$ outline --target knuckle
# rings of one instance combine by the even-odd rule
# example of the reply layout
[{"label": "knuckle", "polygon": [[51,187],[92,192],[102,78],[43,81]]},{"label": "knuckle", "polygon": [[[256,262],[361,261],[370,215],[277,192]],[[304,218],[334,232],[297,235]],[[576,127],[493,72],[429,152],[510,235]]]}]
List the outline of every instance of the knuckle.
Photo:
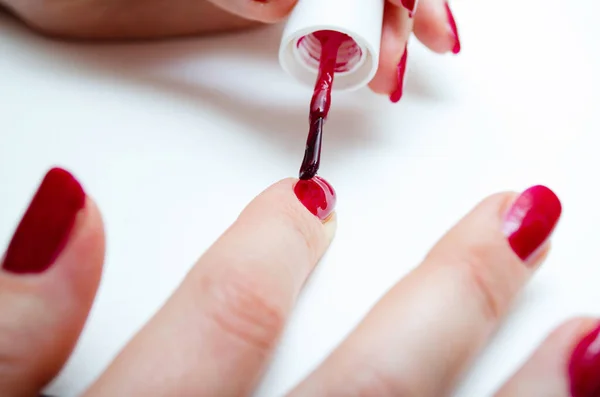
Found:
[{"label": "knuckle", "polygon": [[420,395],[410,388],[411,382],[405,380],[398,376],[398,374],[394,374],[384,371],[374,369],[368,373],[368,377],[365,383],[357,388],[357,395],[367,397],[375,396],[378,397],[389,397],[400,396],[407,397],[416,396]]},{"label": "knuckle", "polygon": [[503,288],[495,277],[494,272],[489,270],[493,263],[488,250],[484,247],[473,247],[458,260],[460,268],[465,272],[468,285],[481,304],[483,314],[485,318],[493,322],[497,322],[503,315],[506,307],[508,303],[506,295],[502,293]]},{"label": "knuckle", "polygon": [[[16,327],[13,321],[4,321],[0,321],[0,334],[2,337],[0,344],[0,378],[5,377],[7,373],[14,372],[23,372],[19,369],[26,367],[26,351],[24,351],[23,346],[20,342],[22,340],[21,327]],[[5,343],[5,341],[11,341],[11,343]]]},{"label": "knuckle", "polygon": [[237,270],[230,270],[221,276],[210,279],[207,286],[211,302],[209,317],[216,325],[219,331],[241,341],[260,354],[265,354],[272,349],[285,323],[285,312],[284,299],[277,299],[276,288],[272,288],[257,275]]}]

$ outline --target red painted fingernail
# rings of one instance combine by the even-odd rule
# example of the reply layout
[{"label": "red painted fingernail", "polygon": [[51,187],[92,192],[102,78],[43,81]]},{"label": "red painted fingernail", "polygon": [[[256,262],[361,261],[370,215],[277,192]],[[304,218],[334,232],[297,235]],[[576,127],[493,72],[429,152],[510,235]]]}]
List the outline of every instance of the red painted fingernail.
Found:
[{"label": "red painted fingernail", "polygon": [[73,227],[78,213],[84,206],[86,196],[79,182],[68,172],[58,168],[54,168],[47,173],[33,198],[14,235],[7,249],[2,269],[15,273],[41,273],[51,266],[67,242],[69,234]]},{"label": "red painted fingernail", "polygon": [[516,200],[506,215],[503,226],[503,230],[508,239],[510,245],[515,253],[524,261],[526,260],[546,241],[553,231],[560,217],[562,209],[560,201],[556,195],[548,188],[544,186],[534,186],[523,192]]},{"label": "red painted fingernail", "polygon": [[416,8],[417,2],[417,0],[401,0],[401,5],[409,11],[409,17],[411,17],[412,18]]},{"label": "red painted fingernail", "polygon": [[407,49],[407,45],[406,45],[402,56],[398,64],[397,69],[397,87],[395,91],[390,95],[390,102],[397,103],[401,99],[403,95],[404,83],[404,78],[406,70],[408,52]]},{"label": "red painted fingernail", "polygon": [[600,325],[582,339],[573,351],[569,364],[569,370],[571,397],[600,397]]},{"label": "red painted fingernail", "polygon": [[448,20],[448,24],[450,29],[450,33],[454,41],[454,44],[452,49],[452,53],[457,54],[461,51],[461,46],[459,37],[456,23],[454,17],[448,3],[446,1],[445,6]]},{"label": "red painted fingernail", "polygon": [[299,200],[310,212],[321,220],[326,220],[334,210],[336,202],[336,193],[332,186],[322,178],[316,176],[308,180],[299,180],[294,189],[295,194]]}]

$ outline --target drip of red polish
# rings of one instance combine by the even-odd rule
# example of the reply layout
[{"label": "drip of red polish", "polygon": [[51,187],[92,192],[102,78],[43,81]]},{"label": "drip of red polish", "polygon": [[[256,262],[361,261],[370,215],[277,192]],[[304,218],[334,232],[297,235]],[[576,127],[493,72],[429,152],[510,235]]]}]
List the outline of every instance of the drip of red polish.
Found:
[{"label": "drip of red polish", "polygon": [[324,123],[327,117],[331,104],[331,93],[333,84],[338,52],[343,42],[349,39],[349,36],[339,32],[331,31],[319,31],[314,33],[315,38],[317,38],[321,46],[321,54],[318,75],[310,105],[309,122],[309,131],[307,139],[304,157],[300,169],[299,174],[300,180],[308,180],[312,178],[317,174],[320,164],[322,136]]},{"label": "drip of red polish", "polygon": [[595,329],[583,338],[575,348],[571,356],[568,369],[569,372],[571,397],[600,397],[600,323]]},{"label": "drip of red polish", "polygon": [[322,178],[317,176],[307,180],[299,180],[294,189],[295,194],[301,203],[314,215],[323,221],[329,217],[333,211],[337,200],[335,191],[331,185]]},{"label": "drip of red polish", "polygon": [[399,102],[403,95],[404,83],[404,78],[406,70],[408,52],[407,47],[406,45],[402,56],[397,67],[397,87],[395,91],[390,95],[390,101],[394,103]]},{"label": "drip of red polish", "polygon": [[553,191],[546,187],[538,185],[530,188],[523,192],[515,201],[506,215],[503,225],[503,231],[506,236],[511,247],[521,260],[525,261],[545,242],[552,233],[560,217],[562,211],[562,207],[560,201]]},{"label": "drip of red polish", "polygon": [[456,23],[454,17],[447,1],[445,4],[448,22],[454,42],[454,45],[452,49],[452,54],[457,54],[461,51],[461,46],[459,37]]},{"label": "drip of red polish", "polygon": [[78,212],[84,207],[86,195],[78,181],[69,172],[55,167],[47,173],[32,200],[26,212],[17,228],[7,249],[3,265],[4,270],[18,274],[31,273],[41,273],[50,267],[65,246],[76,219]]},{"label": "drip of red polish", "polygon": [[417,1],[418,0],[401,0],[401,3],[404,8],[406,8],[409,12],[409,17],[411,17],[412,18],[416,7]]}]

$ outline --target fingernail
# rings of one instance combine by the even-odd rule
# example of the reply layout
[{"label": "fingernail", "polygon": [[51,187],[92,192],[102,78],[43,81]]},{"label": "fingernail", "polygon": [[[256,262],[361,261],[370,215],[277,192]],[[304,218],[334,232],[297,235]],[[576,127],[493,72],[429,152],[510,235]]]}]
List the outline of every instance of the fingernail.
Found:
[{"label": "fingernail", "polygon": [[454,17],[447,1],[445,5],[450,33],[454,42],[453,48],[452,49],[452,53],[457,54],[461,51],[461,46],[456,23]]},{"label": "fingernail", "polygon": [[32,200],[26,212],[17,228],[7,249],[2,267],[7,271],[18,274],[43,272],[51,266],[65,245],[75,222],[78,212],[84,207],[85,199],[85,194],[80,184],[69,172],[55,167],[47,173]]},{"label": "fingernail", "polygon": [[584,337],[575,348],[571,356],[568,369],[570,381],[571,397],[596,397],[600,396],[600,323],[595,329]]},{"label": "fingernail", "polygon": [[294,192],[301,203],[314,215],[322,221],[327,220],[334,210],[336,202],[336,193],[332,186],[322,178],[316,176],[308,180],[299,180],[294,187]]},{"label": "fingernail", "polygon": [[417,4],[417,0],[401,0],[401,3],[403,7],[407,9],[409,13],[409,17],[411,17],[412,19]]},{"label": "fingernail", "polygon": [[538,185],[530,188],[523,192],[515,201],[509,210],[504,220],[503,227],[503,231],[507,238],[511,247],[521,260],[525,261],[546,241],[553,231],[560,217],[562,209],[560,201],[554,192],[547,187]]},{"label": "fingernail", "polygon": [[390,95],[390,102],[397,103],[401,99],[403,95],[404,83],[404,78],[406,70],[408,52],[407,49],[407,45],[406,45],[402,56],[398,64],[397,69],[397,87],[395,91]]}]

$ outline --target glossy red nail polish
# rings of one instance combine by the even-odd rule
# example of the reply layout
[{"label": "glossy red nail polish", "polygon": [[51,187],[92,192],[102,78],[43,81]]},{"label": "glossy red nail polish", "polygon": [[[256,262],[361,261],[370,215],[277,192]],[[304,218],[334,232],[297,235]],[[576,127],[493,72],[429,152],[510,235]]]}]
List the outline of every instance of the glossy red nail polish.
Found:
[{"label": "glossy red nail polish", "polygon": [[308,180],[299,180],[294,188],[294,192],[299,200],[310,212],[321,220],[327,219],[334,209],[336,202],[336,193],[332,186],[322,178],[316,176]]},{"label": "glossy red nail polish", "polygon": [[407,45],[406,45],[402,56],[397,67],[397,87],[395,91],[390,95],[390,102],[397,103],[401,99],[403,95],[404,83],[404,78],[406,70],[408,52],[407,49]]},{"label": "glossy red nail polish", "polygon": [[69,172],[55,167],[47,173],[16,230],[6,252],[5,258],[2,266],[4,270],[15,273],[41,273],[50,267],[63,248],[74,225],[77,214],[84,206],[86,196],[80,184]]},{"label": "glossy red nail polish", "polygon": [[507,237],[510,245],[515,253],[523,260],[526,260],[546,241],[553,231],[560,217],[562,210],[560,201],[556,195],[547,187],[538,185],[530,188],[523,192],[515,201],[508,212],[504,220],[503,231]]},{"label": "glossy red nail polish", "polygon": [[417,0],[401,0],[401,3],[404,8],[405,8],[409,11],[409,15],[412,19],[417,3]]},{"label": "glossy red nail polish", "polygon": [[310,104],[309,119],[309,131],[306,143],[304,156],[299,173],[299,178],[303,180],[309,180],[317,174],[320,165],[323,128],[331,106],[332,92],[336,69],[347,70],[347,62],[349,54],[353,54],[360,51],[351,37],[339,32],[327,30],[313,32],[312,38],[321,47],[318,74]]},{"label": "glossy red nail polish", "polygon": [[571,397],[600,397],[600,325],[583,338],[573,351],[568,368],[570,380]]},{"label": "glossy red nail polish", "polygon": [[457,54],[460,52],[461,48],[460,40],[459,37],[456,23],[454,17],[450,8],[448,2],[446,2],[445,5],[448,21],[448,22],[454,42],[454,45],[452,49],[452,53]]}]

